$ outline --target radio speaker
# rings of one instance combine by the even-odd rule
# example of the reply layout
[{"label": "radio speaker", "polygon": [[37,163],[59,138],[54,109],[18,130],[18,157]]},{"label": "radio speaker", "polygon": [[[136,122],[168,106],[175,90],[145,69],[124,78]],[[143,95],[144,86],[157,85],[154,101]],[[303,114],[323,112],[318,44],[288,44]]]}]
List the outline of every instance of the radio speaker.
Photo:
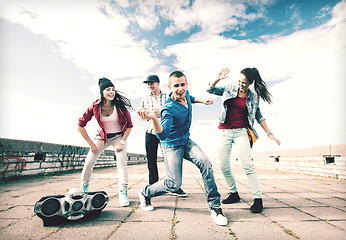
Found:
[{"label": "radio speaker", "polygon": [[63,195],[52,195],[43,197],[35,204],[34,211],[43,221],[44,226],[58,225],[64,221],[69,220],[76,220],[88,217],[89,218],[98,217],[103,209],[105,208],[109,201],[109,197],[105,191],[91,192],[85,193],[79,188],[75,188],[70,190],[67,194]]}]

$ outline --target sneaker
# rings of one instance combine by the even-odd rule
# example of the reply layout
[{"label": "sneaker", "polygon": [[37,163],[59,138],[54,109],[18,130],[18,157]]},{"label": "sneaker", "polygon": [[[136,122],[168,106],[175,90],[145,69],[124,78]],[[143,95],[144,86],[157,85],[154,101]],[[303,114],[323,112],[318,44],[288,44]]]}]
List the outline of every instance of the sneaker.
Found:
[{"label": "sneaker", "polygon": [[120,191],[119,194],[119,202],[120,206],[121,206],[125,207],[130,205],[129,198],[128,200],[127,188],[122,188],[124,189]]},{"label": "sneaker", "polygon": [[155,208],[151,205],[151,201],[150,198],[147,197],[143,195],[142,191],[141,190],[138,194],[140,202],[141,208],[146,211],[153,211],[154,209]]},{"label": "sneaker", "polygon": [[240,201],[240,198],[238,192],[234,192],[236,193],[229,193],[229,195],[226,199],[222,200],[223,205],[224,204],[227,204],[236,203]]},{"label": "sneaker", "polygon": [[261,213],[263,210],[263,203],[261,198],[255,198],[254,200],[254,204],[250,207],[250,211],[254,213]]},{"label": "sneaker", "polygon": [[226,217],[223,213],[221,208],[219,207],[210,207],[211,215],[211,216],[216,224],[222,226],[226,226],[228,223],[228,221]]},{"label": "sneaker", "polygon": [[174,192],[170,192],[170,194],[180,197],[186,197],[187,195],[180,187],[178,190]]},{"label": "sneaker", "polygon": [[81,183],[81,187],[83,192],[86,193],[88,192],[89,184],[90,183]]}]

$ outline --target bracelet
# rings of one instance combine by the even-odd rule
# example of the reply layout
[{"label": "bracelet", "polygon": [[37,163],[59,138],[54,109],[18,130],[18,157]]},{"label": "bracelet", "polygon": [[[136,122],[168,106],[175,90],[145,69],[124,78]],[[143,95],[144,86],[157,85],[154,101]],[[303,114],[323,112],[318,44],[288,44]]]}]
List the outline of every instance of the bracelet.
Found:
[{"label": "bracelet", "polygon": [[267,134],[269,138],[271,136],[274,134],[270,132]]},{"label": "bracelet", "polygon": [[125,141],[124,140],[120,140],[120,142],[123,146],[125,143]]}]

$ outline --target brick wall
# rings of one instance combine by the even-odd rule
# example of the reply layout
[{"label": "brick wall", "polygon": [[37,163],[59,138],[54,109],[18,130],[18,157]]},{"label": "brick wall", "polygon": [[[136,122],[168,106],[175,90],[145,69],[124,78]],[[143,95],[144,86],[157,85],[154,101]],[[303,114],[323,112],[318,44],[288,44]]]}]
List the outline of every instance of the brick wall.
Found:
[{"label": "brick wall", "polygon": [[[84,147],[46,143],[42,142],[15,140],[0,138],[0,180],[4,180],[22,176],[35,175],[44,175],[75,170],[81,170],[84,164],[84,160],[89,149]],[[95,168],[106,167],[112,167],[116,166],[116,161],[114,151],[110,150],[105,150],[101,155],[96,163]],[[145,155],[127,153],[128,161],[128,165],[134,164],[145,163],[147,162]],[[158,159],[162,162],[162,157]]]}]

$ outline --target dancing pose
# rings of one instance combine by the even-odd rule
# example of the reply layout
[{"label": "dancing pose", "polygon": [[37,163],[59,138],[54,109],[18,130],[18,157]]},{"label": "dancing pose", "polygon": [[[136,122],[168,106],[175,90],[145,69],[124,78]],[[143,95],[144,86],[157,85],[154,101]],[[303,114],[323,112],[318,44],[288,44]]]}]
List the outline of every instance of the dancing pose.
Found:
[{"label": "dancing pose", "polygon": [[[168,94],[161,91],[160,86],[160,81],[158,75],[149,75],[145,81],[143,82],[147,84],[149,91],[150,89],[150,94],[142,98],[141,103],[141,108],[154,112],[157,118],[160,120],[160,110],[162,106],[168,98]],[[153,184],[159,180],[159,175],[157,165],[157,154],[158,148],[160,141],[157,137],[153,128],[152,121],[148,120],[147,119],[145,141],[146,155],[148,160],[149,180],[149,184]],[[172,194],[180,197],[184,197],[187,195],[180,187],[176,192],[172,192]]]},{"label": "dancing pose", "polygon": [[[81,178],[81,186],[84,192],[87,192],[89,187],[89,183],[94,166],[98,158],[105,149],[110,146],[114,146],[116,158],[118,174],[119,192],[119,202],[121,206],[129,206],[130,202],[129,202],[127,193],[128,177],[126,147],[126,140],[130,133],[133,126],[128,108],[132,108],[130,101],[125,97],[121,95],[116,91],[112,82],[106,78],[101,78],[99,81],[101,99],[96,100],[85,112],[78,122],[78,129],[80,133],[90,146],[90,150],[85,160]],[[85,129],[86,124],[89,122],[94,115],[99,125],[98,132],[93,142]]]},{"label": "dancing pose", "polygon": [[[226,180],[229,190],[229,196],[221,202],[227,204],[239,202],[240,198],[237,189],[235,180],[230,167],[230,156],[233,144],[237,147],[240,160],[247,176],[254,200],[254,202],[250,209],[253,213],[260,213],[263,209],[262,194],[259,182],[251,156],[251,148],[248,136],[248,129],[251,129],[257,138],[259,138],[254,128],[254,120],[258,122],[267,134],[269,138],[275,141],[280,145],[280,141],[271,133],[259,108],[259,98],[263,99],[266,103],[271,103],[271,96],[267,89],[256,68],[247,68],[242,70],[240,76],[238,86],[233,85],[229,85],[225,87],[215,87],[219,81],[228,77],[227,74],[231,71],[227,68],[224,68],[213,82],[209,84],[208,92],[217,95],[222,96],[222,108],[219,126],[220,134],[220,141],[218,154],[221,170]],[[249,88],[252,83],[256,92],[252,92]]]},{"label": "dancing pose", "polygon": [[202,151],[197,144],[191,140],[189,130],[191,125],[192,115],[192,108],[191,104],[198,102],[206,104],[212,104],[212,99],[201,99],[190,96],[188,89],[187,91],[188,84],[185,76],[181,71],[176,71],[170,74],[168,87],[172,92],[166,103],[162,106],[161,113],[161,123],[153,112],[141,109],[137,112],[142,119],[151,119],[156,135],[161,141],[162,150],[167,172],[167,178],[150,185],[145,186],[139,193],[140,204],[142,209],[148,211],[155,210],[151,204],[151,198],[164,194],[164,193],[177,191],[180,187],[182,183],[183,158],[191,162],[199,168],[202,175],[205,189],[207,196],[207,200],[211,215],[215,223],[219,225],[227,225],[228,220],[222,212],[220,205],[220,196],[215,183],[212,166],[208,158]]}]

